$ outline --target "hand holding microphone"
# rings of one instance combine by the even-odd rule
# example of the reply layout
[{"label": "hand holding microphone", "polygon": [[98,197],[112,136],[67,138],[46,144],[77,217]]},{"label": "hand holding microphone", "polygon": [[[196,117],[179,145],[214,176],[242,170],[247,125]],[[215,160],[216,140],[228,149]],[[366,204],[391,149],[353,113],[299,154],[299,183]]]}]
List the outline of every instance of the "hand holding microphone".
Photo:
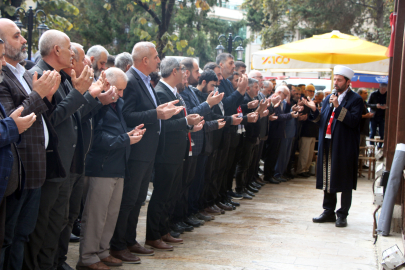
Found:
[{"label": "hand holding microphone", "polygon": [[333,89],[332,94],[331,93],[329,101],[330,105],[330,108],[335,107],[335,108],[339,106],[339,104],[337,94],[337,90],[335,89]]}]

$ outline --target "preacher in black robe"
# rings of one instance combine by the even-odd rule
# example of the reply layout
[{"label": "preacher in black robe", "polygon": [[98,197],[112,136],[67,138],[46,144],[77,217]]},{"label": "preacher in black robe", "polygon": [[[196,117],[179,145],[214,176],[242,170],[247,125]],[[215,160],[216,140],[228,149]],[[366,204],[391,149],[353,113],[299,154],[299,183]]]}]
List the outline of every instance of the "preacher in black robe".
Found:
[{"label": "preacher in black robe", "polygon": [[[335,87],[338,91],[338,96],[330,95],[324,99],[321,112],[315,107],[311,108],[310,119],[320,126],[319,135],[316,188],[324,190],[323,213],[320,217],[312,219],[315,222],[336,222],[336,226],[341,227],[345,227],[347,223],[346,218],[351,205],[352,189],[356,190],[360,134],[360,128],[359,124],[362,117],[363,101],[361,97],[350,89],[350,80],[343,76],[335,75]],[[336,213],[338,217],[338,221],[336,221],[335,212],[337,200],[337,192],[342,192],[341,208]],[[330,138],[325,138],[329,122],[333,111],[335,112],[334,118],[332,122]],[[313,107],[310,101],[304,102],[309,107]],[[331,98],[335,103],[331,108],[330,103]],[[340,85],[336,85],[337,80],[341,80]]]}]

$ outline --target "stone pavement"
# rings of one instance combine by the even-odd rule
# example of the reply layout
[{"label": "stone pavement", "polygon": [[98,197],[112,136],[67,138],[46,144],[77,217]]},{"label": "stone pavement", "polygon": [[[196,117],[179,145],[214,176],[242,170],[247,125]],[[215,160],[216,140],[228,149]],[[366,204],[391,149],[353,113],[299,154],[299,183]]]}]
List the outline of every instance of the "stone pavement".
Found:
[{"label": "stone pavement", "polygon": [[[288,182],[277,185],[266,184],[252,201],[245,200],[241,201],[241,206],[236,210],[217,217],[203,226],[190,233],[181,234],[185,244],[179,246],[172,252],[158,252],[152,257],[141,257],[143,263],[139,265],[128,265],[112,268],[116,270],[129,269],[196,269],[200,270],[231,269],[314,269],[320,270],[329,269],[343,270],[350,269],[377,269],[375,250],[372,235],[372,215],[373,211],[371,181],[364,178],[359,178],[357,191],[353,191],[353,201],[348,220],[348,228],[335,228],[334,223],[316,224],[312,222],[312,217],[319,215],[322,211],[322,204],[323,192],[315,189],[315,177],[306,179],[294,179]],[[142,209],[138,229],[139,241],[142,245],[144,241],[146,222],[146,205]],[[68,263],[75,268],[78,256],[78,243],[70,244],[70,251],[68,255]],[[340,200],[338,195],[338,205]]]}]

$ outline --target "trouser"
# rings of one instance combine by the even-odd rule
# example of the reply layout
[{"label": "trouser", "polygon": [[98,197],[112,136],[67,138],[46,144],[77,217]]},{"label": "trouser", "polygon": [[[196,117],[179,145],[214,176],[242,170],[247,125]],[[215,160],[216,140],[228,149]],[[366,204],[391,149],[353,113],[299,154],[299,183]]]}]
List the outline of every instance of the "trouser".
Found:
[{"label": "trouser", "polygon": [[[289,161],[287,167],[287,173],[291,174],[292,172],[293,167],[295,162],[295,154],[298,149],[298,141],[296,137],[294,137],[292,141],[292,146]],[[296,167],[295,170],[296,172]]]},{"label": "trouser", "polygon": [[207,157],[208,156],[203,155],[199,155],[197,161],[196,169],[194,178],[191,185],[189,189],[188,204],[188,213],[186,214],[190,215],[198,212],[199,210],[204,208],[200,203],[200,199],[202,191],[204,184],[205,168]]},{"label": "trouser", "polygon": [[[379,131],[379,135],[381,140],[385,139],[384,138],[385,119],[383,118],[371,118],[370,121],[370,139],[373,139],[376,133],[378,126]],[[379,147],[381,148],[382,147],[382,143],[379,143]],[[375,145],[373,144],[375,143],[370,141],[370,145]]]},{"label": "trouser", "polygon": [[[341,208],[336,211],[336,215],[341,218],[345,218],[348,216],[350,207],[351,207],[352,197],[352,190],[348,190],[350,191],[345,191],[341,192]],[[325,191],[324,192],[324,196],[323,203],[324,213],[328,215],[330,215],[335,214],[335,212],[337,201],[337,193],[329,193]]]},{"label": "trouser", "polygon": [[260,144],[255,144],[252,150],[251,156],[248,169],[247,171],[246,178],[247,181],[246,186],[250,185],[250,183],[256,180],[256,177],[258,177],[258,170],[255,170],[259,168],[256,166],[259,162],[259,150]]},{"label": "trouser", "polygon": [[185,161],[183,167],[183,174],[181,183],[181,187],[178,193],[179,200],[178,198],[173,214],[173,217],[172,221],[175,223],[182,221],[183,219],[187,217],[188,202],[189,192],[190,186],[191,186],[195,175],[198,158],[198,156],[189,156]]},{"label": "trouser", "polygon": [[178,189],[181,184],[183,167],[183,159],[179,164],[171,164],[163,163],[155,164],[154,190],[151,197],[148,208],[147,213],[146,240],[158,240],[163,236],[170,232],[169,217],[171,209],[173,209],[177,195]]},{"label": "trouser", "polygon": [[1,246],[3,245],[5,232],[5,228],[6,212],[6,198],[3,197],[0,203],[0,242]]},{"label": "trouser", "polygon": [[123,178],[86,177],[84,185],[85,203],[82,218],[80,241],[79,258],[78,265],[83,266],[88,266],[96,263],[109,256],[110,241],[114,232],[119,213],[123,191],[124,182]]},{"label": "trouser", "polygon": [[281,142],[279,154],[276,165],[275,170],[275,176],[280,177],[285,173],[290,157],[291,150],[292,144],[292,138],[283,138]]},{"label": "trouser", "polygon": [[216,185],[215,181],[212,177],[212,172],[214,168],[215,164],[215,159],[213,155],[212,154],[208,156],[207,157],[205,167],[203,184],[199,201],[200,208],[205,208],[214,204],[214,197],[213,193],[216,189]]},{"label": "trouser", "polygon": [[236,189],[235,187],[236,192],[240,193],[243,192],[246,187],[247,183],[247,172],[249,168],[251,160],[253,149],[256,144],[256,142],[251,140],[251,139],[245,137],[244,136],[240,148],[238,147],[237,151],[240,152],[239,159],[237,162],[236,171],[236,175],[235,179],[236,183]]},{"label": "trouser", "polygon": [[136,238],[136,232],[140,210],[142,206],[142,204],[146,199],[148,189],[151,178],[154,165],[154,160],[146,162],[129,159],[126,174],[124,180],[124,186],[120,208],[116,226],[110,244],[112,250],[119,251],[126,249],[127,247],[135,245],[137,243]]},{"label": "trouser", "polygon": [[29,237],[29,241],[26,246],[23,267],[23,269],[35,269],[46,270],[54,268],[54,261],[57,251],[59,238],[64,224],[66,224],[68,219],[69,201],[72,185],[71,187],[70,175],[66,179],[60,182],[56,182],[46,181],[42,187],[40,203],[37,222],[34,230]]},{"label": "trouser", "polygon": [[297,168],[296,172],[297,174],[305,172],[308,172],[313,158],[315,146],[315,142],[316,138],[314,137],[301,137],[299,141],[299,152]]},{"label": "trouser", "polygon": [[265,143],[265,141],[261,139],[259,145],[256,146],[257,150],[257,152],[252,158],[252,163],[254,167],[253,176],[254,178],[258,177],[259,170],[260,164],[260,160],[262,156],[263,151]]},{"label": "trouser", "polygon": [[70,238],[75,220],[78,218],[80,211],[82,201],[83,193],[84,178],[84,174],[79,175],[75,175],[71,180],[73,180],[73,186],[70,197],[69,204],[69,210],[68,223],[64,227],[61,233],[59,238],[59,242],[58,251],[55,257],[55,267],[60,266],[66,262]]},{"label": "trouser", "polygon": [[268,180],[274,176],[275,172],[275,168],[277,161],[278,156],[281,142],[281,138],[268,138],[267,142],[266,143],[265,155],[264,166],[264,180]]},{"label": "trouser", "polygon": [[0,269],[9,269],[18,270],[22,269],[22,266],[24,258],[24,248],[26,243],[28,242],[29,236],[34,230],[37,220],[41,194],[41,188],[34,189],[24,189],[19,200],[13,194],[2,200],[6,200],[6,217],[4,242],[1,251]]},{"label": "trouser", "polygon": [[227,182],[225,176],[226,167],[228,158],[229,151],[231,140],[229,139],[230,137],[230,133],[224,133],[224,136],[223,141],[218,151],[216,165],[218,166],[213,170],[217,171],[217,174],[216,178],[219,186],[219,191],[218,195],[216,199],[216,202],[222,201],[227,198]]},{"label": "trouser", "polygon": [[233,179],[235,174],[236,168],[236,166],[239,161],[241,157],[241,149],[243,141],[242,139],[242,135],[240,134],[234,134],[231,136],[233,136],[230,147],[228,153],[227,163],[226,168],[225,174],[226,188],[228,190],[232,190]]},{"label": "trouser", "polygon": [[218,149],[215,149],[212,154],[207,158],[212,160],[211,161],[212,165],[211,168],[206,167],[205,177],[207,178],[207,174],[211,180],[212,184],[210,185],[209,196],[209,201],[211,205],[212,205],[221,201],[221,197],[219,193],[221,188],[222,181],[218,178],[218,166],[219,168],[218,156],[219,152]]}]

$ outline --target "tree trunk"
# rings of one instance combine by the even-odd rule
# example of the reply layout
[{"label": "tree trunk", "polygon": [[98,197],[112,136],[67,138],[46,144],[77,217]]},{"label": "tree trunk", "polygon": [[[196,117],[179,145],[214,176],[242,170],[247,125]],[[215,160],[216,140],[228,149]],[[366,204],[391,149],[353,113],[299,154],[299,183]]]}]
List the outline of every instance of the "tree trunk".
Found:
[{"label": "tree trunk", "polygon": [[[376,27],[380,29],[383,29],[384,25],[384,0],[375,0],[376,6]],[[378,35],[378,43],[381,45],[383,45],[383,37],[380,35]]]}]

